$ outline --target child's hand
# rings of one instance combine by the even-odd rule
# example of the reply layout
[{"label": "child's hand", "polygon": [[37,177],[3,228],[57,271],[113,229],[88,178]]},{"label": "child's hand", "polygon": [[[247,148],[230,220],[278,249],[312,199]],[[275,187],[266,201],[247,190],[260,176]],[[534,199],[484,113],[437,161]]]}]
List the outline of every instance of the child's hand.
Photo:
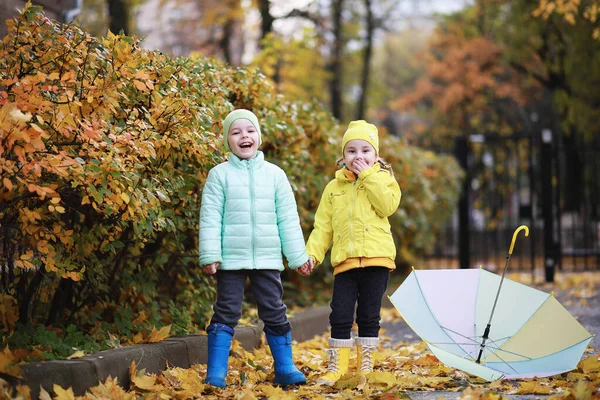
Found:
[{"label": "child's hand", "polygon": [[359,160],[354,160],[352,163],[352,171],[358,176],[362,171],[370,166],[369,164],[362,159],[357,159]]},{"label": "child's hand", "polygon": [[309,260],[300,267],[299,266],[298,270],[302,275],[309,276],[312,271],[314,267],[314,261],[311,256],[310,258],[309,256]]},{"label": "child's hand", "polygon": [[207,274],[212,275],[216,273],[219,263],[218,262],[214,262],[216,263],[208,264],[203,266],[203,271]]}]

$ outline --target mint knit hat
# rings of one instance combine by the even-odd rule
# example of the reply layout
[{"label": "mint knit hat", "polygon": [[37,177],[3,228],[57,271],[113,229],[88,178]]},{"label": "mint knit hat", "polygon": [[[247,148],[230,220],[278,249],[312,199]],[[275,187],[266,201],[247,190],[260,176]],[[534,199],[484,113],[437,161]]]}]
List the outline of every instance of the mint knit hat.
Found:
[{"label": "mint knit hat", "polygon": [[259,135],[259,141],[258,146],[260,146],[262,142],[262,136],[258,119],[255,114],[248,110],[244,109],[236,109],[227,115],[223,122],[223,135],[226,149],[231,151],[228,141],[228,136],[231,124],[235,121],[239,119],[247,119],[253,124],[257,131]]},{"label": "mint knit hat", "polygon": [[344,134],[342,141],[342,154],[346,144],[351,140],[359,139],[364,140],[371,144],[374,148],[377,154],[379,154],[379,145],[378,130],[376,126],[367,122],[363,120],[351,121],[348,128]]}]

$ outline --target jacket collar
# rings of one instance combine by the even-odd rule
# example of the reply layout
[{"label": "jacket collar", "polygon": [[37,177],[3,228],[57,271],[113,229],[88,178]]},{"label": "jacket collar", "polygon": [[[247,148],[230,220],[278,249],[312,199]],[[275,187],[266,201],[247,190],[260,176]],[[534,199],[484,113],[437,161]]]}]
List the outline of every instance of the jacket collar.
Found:
[{"label": "jacket collar", "polygon": [[241,159],[231,152],[228,157],[228,161],[235,167],[239,169],[251,169],[255,170],[260,167],[264,164],[264,154],[262,151],[258,151],[255,157],[249,160]]},{"label": "jacket collar", "polygon": [[[341,181],[346,182],[352,182],[356,181],[357,177],[354,173],[345,167],[341,168],[341,169],[337,170],[335,174],[335,178]],[[380,171],[381,165],[378,161],[370,168],[375,168],[376,172]]]}]

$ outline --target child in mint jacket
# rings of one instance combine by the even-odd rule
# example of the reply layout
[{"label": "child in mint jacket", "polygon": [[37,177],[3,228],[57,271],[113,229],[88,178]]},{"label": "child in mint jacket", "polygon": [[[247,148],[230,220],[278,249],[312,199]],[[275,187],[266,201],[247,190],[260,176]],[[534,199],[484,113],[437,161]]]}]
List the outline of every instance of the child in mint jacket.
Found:
[{"label": "child in mint jacket", "polygon": [[261,132],[257,117],[250,110],[238,109],[231,112],[223,122],[225,146],[231,151],[227,161],[216,166],[210,170],[203,191],[200,215],[199,250],[201,264],[205,273],[217,275],[217,298],[213,308],[214,314],[208,329],[208,368],[205,382],[214,386],[225,388],[228,365],[228,356],[235,327],[240,319],[246,279],[250,278],[250,286],[257,304],[259,316],[264,323],[264,330],[274,359],[275,375],[274,382],[281,385],[302,384],[306,382],[305,376],[296,368],[292,359],[291,326],[286,314],[286,307],[282,300],[283,290],[280,274],[284,268],[282,251],[291,269],[308,268],[310,263],[305,246],[293,191],[285,173],[281,168],[264,160],[264,154],[257,149],[261,143]]}]

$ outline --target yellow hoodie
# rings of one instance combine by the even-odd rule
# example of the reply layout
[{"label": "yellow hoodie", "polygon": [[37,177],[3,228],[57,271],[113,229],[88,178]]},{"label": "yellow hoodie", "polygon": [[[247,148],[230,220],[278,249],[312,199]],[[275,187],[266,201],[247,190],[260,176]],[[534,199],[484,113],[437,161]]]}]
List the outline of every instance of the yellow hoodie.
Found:
[{"label": "yellow hoodie", "polygon": [[401,193],[398,183],[390,172],[381,168],[380,162],[360,172],[357,180],[355,174],[346,168],[336,171],[335,178],[326,186],[316,213],[314,227],[307,244],[307,251],[317,264],[322,262],[325,254],[332,244],[331,261],[334,271],[334,275],[355,268],[374,266],[382,266],[395,269],[396,248],[391,233],[388,217],[394,213],[399,205]]}]

